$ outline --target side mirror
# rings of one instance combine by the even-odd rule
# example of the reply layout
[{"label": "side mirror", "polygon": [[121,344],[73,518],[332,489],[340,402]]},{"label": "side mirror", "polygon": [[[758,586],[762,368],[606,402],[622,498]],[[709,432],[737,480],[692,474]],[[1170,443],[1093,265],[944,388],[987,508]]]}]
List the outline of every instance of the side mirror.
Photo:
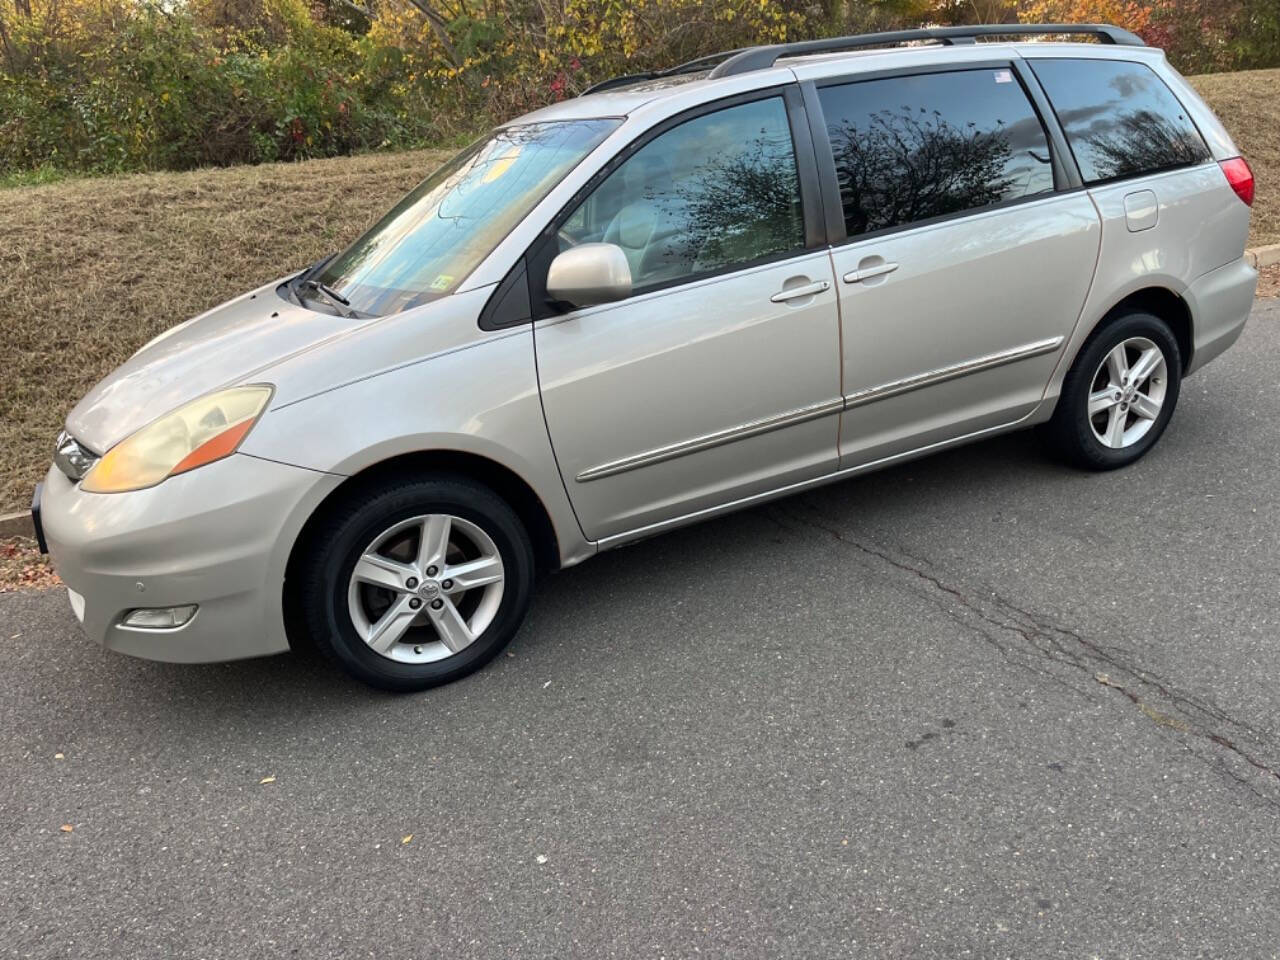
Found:
[{"label": "side mirror", "polygon": [[567,302],[578,308],[622,300],[631,295],[632,281],[629,263],[623,250],[616,245],[607,243],[585,243],[562,252],[550,264],[546,286],[548,295],[553,299]]}]

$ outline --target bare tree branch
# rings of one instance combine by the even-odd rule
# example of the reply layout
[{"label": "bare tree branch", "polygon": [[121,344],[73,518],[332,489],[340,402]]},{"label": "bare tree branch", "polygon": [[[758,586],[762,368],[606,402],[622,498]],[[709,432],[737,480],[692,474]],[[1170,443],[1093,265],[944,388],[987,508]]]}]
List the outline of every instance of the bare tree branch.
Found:
[{"label": "bare tree branch", "polygon": [[461,68],[462,61],[448,33],[447,24],[443,17],[422,0],[408,0],[412,5],[420,11],[427,20],[449,59],[455,67]]}]

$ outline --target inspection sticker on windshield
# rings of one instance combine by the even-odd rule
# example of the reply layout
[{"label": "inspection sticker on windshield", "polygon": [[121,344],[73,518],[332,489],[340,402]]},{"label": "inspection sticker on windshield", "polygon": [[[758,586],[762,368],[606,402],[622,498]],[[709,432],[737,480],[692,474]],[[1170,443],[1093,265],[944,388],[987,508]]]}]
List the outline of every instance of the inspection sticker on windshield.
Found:
[{"label": "inspection sticker on windshield", "polygon": [[431,284],[430,289],[437,291],[442,291],[448,289],[452,284],[454,278],[450,275],[438,275]]},{"label": "inspection sticker on windshield", "polygon": [[994,78],[996,83],[1010,83],[1013,79],[1011,71],[1007,69],[1002,69],[994,71]]}]

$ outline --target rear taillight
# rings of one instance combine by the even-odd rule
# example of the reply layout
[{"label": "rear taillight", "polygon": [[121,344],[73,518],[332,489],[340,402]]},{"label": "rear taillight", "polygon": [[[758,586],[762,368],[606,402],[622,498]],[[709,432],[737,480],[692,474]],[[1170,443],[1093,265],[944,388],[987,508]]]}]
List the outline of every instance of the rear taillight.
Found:
[{"label": "rear taillight", "polygon": [[1255,183],[1254,176],[1247,162],[1241,157],[1236,157],[1219,163],[1231,187],[1245,204],[1252,206],[1255,194]]}]

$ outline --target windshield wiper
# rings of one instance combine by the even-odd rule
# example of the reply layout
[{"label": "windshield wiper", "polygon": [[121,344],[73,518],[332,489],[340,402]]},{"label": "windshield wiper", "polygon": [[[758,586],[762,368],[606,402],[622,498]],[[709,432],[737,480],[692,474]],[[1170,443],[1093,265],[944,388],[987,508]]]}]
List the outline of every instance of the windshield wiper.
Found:
[{"label": "windshield wiper", "polygon": [[293,301],[299,306],[306,307],[304,296],[308,293],[315,292],[332,307],[338,315],[350,319],[358,318],[357,314],[349,308],[350,301],[331,287],[313,278],[318,273],[337,255],[331,254],[312,265],[285,283],[285,287]]},{"label": "windshield wiper", "polygon": [[[305,279],[305,275],[299,278],[298,286],[314,292],[320,294],[323,299],[331,305],[340,316],[349,319],[353,319],[357,317],[356,313],[349,308],[350,300],[327,285],[314,279]],[[301,301],[301,294],[297,295]]]}]

